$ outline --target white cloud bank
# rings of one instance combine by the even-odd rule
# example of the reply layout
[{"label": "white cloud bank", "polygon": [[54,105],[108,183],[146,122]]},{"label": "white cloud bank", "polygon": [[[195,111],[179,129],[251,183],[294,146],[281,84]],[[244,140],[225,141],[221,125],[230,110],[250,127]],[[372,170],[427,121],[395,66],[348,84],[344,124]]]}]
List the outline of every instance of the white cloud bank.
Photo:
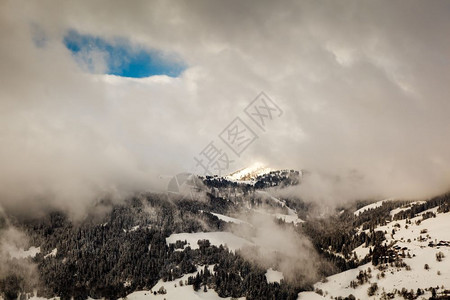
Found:
[{"label": "white cloud bank", "polygon": [[[107,195],[123,196],[130,192],[161,188],[159,174],[173,174],[191,168],[193,159],[263,89],[285,110],[283,117],[272,123],[266,132],[235,161],[235,169],[256,160],[268,162],[271,167],[304,168],[324,175],[312,179],[300,192],[313,199],[332,201],[341,198],[380,196],[399,197],[423,197],[448,190],[450,175],[450,114],[449,19],[450,4],[445,1],[405,1],[387,1],[296,1],[280,3],[269,1],[194,1],[187,2],[147,1],[126,2],[116,1],[39,2],[3,1],[0,5],[0,173],[0,204],[8,209],[28,210],[51,206],[63,207],[80,215],[91,200]],[[126,37],[133,43],[180,54],[189,67],[180,78],[155,77],[138,80],[88,74],[78,65],[61,41],[69,29],[105,38]]]}]

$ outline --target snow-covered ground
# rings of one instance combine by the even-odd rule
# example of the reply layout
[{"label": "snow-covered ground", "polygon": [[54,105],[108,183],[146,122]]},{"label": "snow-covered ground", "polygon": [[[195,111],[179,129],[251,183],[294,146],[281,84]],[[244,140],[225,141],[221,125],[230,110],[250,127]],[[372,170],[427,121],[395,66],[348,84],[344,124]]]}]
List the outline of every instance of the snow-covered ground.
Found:
[{"label": "snow-covered ground", "polygon": [[286,215],[277,213],[273,215],[278,219],[282,220],[287,223],[294,223],[294,225],[296,225],[304,222],[303,220],[297,217],[297,215]]},{"label": "snow-covered ground", "polygon": [[249,223],[239,219],[234,218],[220,214],[211,212],[211,214],[226,222],[238,224],[249,224]]},{"label": "snow-covered ground", "polygon": [[[153,287],[151,291],[137,291],[132,293],[128,295],[122,299],[131,300],[156,299],[177,300],[181,299],[186,300],[209,300],[228,299],[232,298],[223,298],[219,297],[217,293],[213,290],[208,288],[207,292],[203,292],[203,287],[198,291],[194,291],[192,285],[187,285],[185,284],[190,276],[194,276],[205,267],[199,266],[197,268],[197,272],[187,274],[179,278],[172,281],[165,281],[159,280],[157,284]],[[162,287],[166,290],[165,294],[155,294],[152,292],[158,292],[161,288]],[[213,273],[213,266],[208,266],[208,269]],[[180,281],[184,283],[181,287]],[[238,299],[244,299],[243,297]]]},{"label": "snow-covered ground", "polygon": [[211,245],[215,245],[217,246],[222,245],[227,246],[229,250],[234,251],[243,247],[252,245],[252,243],[245,239],[237,236],[232,233],[228,232],[199,232],[195,233],[179,233],[170,235],[166,240],[167,244],[174,243],[178,240],[187,241],[187,246],[189,246],[193,249],[198,249],[199,247],[197,243],[200,240],[204,240],[206,239],[210,241]]},{"label": "snow-covered ground", "polygon": [[251,166],[240,170],[230,174],[230,175],[226,176],[226,179],[230,181],[250,181],[261,175],[269,173],[272,169],[266,167],[262,164],[260,163],[256,163]]},{"label": "snow-covered ground", "polygon": [[54,248],[52,251],[44,256],[44,259],[49,257],[53,257],[51,256],[55,257],[57,254],[57,248]]},{"label": "snow-covered ground", "polygon": [[[26,299],[31,300],[60,300],[60,297],[45,298],[36,296],[37,293],[36,290],[32,293],[27,293],[23,294],[19,293],[18,298],[19,299],[21,299],[21,297],[26,297]],[[4,300],[4,299],[0,294],[0,300]],[[91,298],[89,296],[87,300],[95,300]]]},{"label": "snow-covered ground", "polygon": [[357,216],[361,213],[362,213],[368,210],[377,208],[381,206],[386,201],[391,201],[395,199],[391,198],[388,198],[390,199],[386,199],[375,202],[365,206],[359,209],[354,212],[354,215]]},{"label": "snow-covered ground", "polygon": [[395,209],[391,210],[390,215],[393,216],[401,211],[403,211],[408,210],[411,206],[421,204],[425,202],[426,201],[416,201]]},{"label": "snow-covered ground", "polygon": [[[393,221],[384,226],[379,226],[374,230],[386,232],[386,244],[394,243],[397,248],[404,252],[407,257],[402,260],[410,266],[410,270],[388,266],[384,272],[385,276],[381,277],[381,271],[377,270],[371,263],[328,277],[326,282],[315,283],[314,287],[323,291],[327,298],[340,296],[345,297],[351,294],[360,299],[379,299],[383,290],[387,293],[404,288],[415,291],[419,288],[423,289],[431,287],[444,286],[447,290],[450,286],[450,247],[446,246],[434,247],[429,246],[430,241],[436,244],[440,241],[450,241],[450,213],[437,213],[437,208],[433,208],[410,220],[412,224],[407,224],[405,220]],[[355,280],[360,270],[367,270],[371,267],[371,278],[369,282],[355,288],[350,288],[350,281]],[[376,282],[378,286],[378,292],[372,297],[368,296],[367,291],[370,285]],[[362,245],[354,250],[361,259],[368,253],[369,248],[364,248]],[[435,212],[438,217],[422,220],[422,215],[428,212]],[[299,293],[299,299],[316,299],[310,297],[312,293]],[[445,257],[440,262],[436,258],[436,253],[443,252]],[[432,295],[429,291],[425,295],[419,296],[427,299]],[[424,268],[426,263],[429,267],[428,271]],[[396,231],[392,236],[392,230]],[[376,275],[380,276],[379,280]]]},{"label": "snow-covered ground", "polygon": [[269,268],[266,273],[265,275],[268,283],[271,283],[276,282],[280,283],[281,280],[285,278],[284,277],[283,273],[272,269],[273,268]]},{"label": "snow-covered ground", "polygon": [[369,252],[369,248],[371,247],[365,247],[365,245],[364,243],[352,251],[356,253],[358,259],[361,260],[365,258]]},{"label": "snow-covered ground", "polygon": [[314,292],[302,292],[301,294],[300,292],[298,299],[305,300],[322,300],[325,298]]},{"label": "snow-covered ground", "polygon": [[[31,297],[27,299],[30,300],[59,300],[60,298],[61,297],[46,298],[34,296]],[[92,298],[88,297],[88,300],[93,300]],[[1,296],[0,298],[1,300]]]}]

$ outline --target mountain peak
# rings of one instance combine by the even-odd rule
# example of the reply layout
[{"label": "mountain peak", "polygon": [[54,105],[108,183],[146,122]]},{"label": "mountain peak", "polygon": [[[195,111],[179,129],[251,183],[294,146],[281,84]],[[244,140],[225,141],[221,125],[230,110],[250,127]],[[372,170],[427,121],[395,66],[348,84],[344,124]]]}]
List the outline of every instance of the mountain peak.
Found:
[{"label": "mountain peak", "polygon": [[233,181],[246,181],[255,180],[258,176],[269,173],[270,172],[274,170],[272,169],[267,167],[263,164],[259,162],[257,162],[250,166],[239,170],[232,173],[226,176],[226,179]]}]

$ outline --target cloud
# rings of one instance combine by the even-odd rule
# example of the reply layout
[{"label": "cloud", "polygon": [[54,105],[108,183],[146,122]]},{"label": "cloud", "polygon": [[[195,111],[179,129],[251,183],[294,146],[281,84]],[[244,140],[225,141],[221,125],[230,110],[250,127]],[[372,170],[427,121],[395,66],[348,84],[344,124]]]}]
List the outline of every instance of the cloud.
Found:
[{"label": "cloud", "polygon": [[17,276],[23,280],[25,287],[34,287],[38,282],[39,276],[37,270],[37,266],[32,262],[30,256],[35,255],[36,249],[31,248],[26,251],[29,245],[29,240],[25,233],[13,226],[9,224],[9,220],[4,215],[0,206],[0,267],[0,282],[9,276]]},{"label": "cloud", "polygon": [[240,216],[252,225],[251,229],[246,232],[245,228],[237,227],[233,227],[234,233],[245,236],[250,239],[255,246],[241,249],[240,253],[244,258],[258,265],[263,268],[274,268],[282,272],[286,280],[294,284],[305,286],[305,285],[314,283],[320,278],[319,270],[327,269],[328,264],[322,261],[308,238],[297,232],[290,226],[285,226],[275,223],[273,217],[264,214],[256,213],[251,213],[253,214]]},{"label": "cloud", "polygon": [[[162,1],[138,1],[133,3],[90,1],[65,2],[45,1],[31,4],[19,1],[1,3],[0,18],[0,78],[2,85],[0,92],[0,200],[5,209],[23,211],[24,206],[34,210],[49,206],[67,209],[81,216],[88,205],[101,197],[121,198],[132,192],[165,189],[159,175],[168,175],[191,170],[195,165],[193,158],[212,140],[218,140],[217,135],[237,116],[244,118],[243,110],[262,89],[284,110],[283,116],[270,123],[265,132],[257,131],[259,138],[230,166],[230,172],[258,159],[276,167],[307,169],[316,174],[301,191],[310,198],[334,201],[337,190],[340,198],[369,197],[424,197],[447,190],[450,176],[449,125],[449,41],[443,28],[449,27],[448,2],[399,1],[394,3],[363,1],[336,2],[296,1],[279,4],[274,2],[202,1],[169,3]],[[65,36],[70,29],[109,41],[117,37],[127,38],[131,44],[179,54],[189,67],[180,77],[155,76],[139,79],[91,74],[79,66],[63,43]],[[100,56],[89,56],[101,70],[105,65]],[[340,180],[321,180],[318,176]],[[358,174],[358,180],[348,174]]]}]

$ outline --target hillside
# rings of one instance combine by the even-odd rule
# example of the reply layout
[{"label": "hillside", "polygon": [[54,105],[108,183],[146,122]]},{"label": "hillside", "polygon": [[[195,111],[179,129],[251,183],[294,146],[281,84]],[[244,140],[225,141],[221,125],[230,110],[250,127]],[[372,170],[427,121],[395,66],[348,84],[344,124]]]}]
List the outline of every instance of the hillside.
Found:
[{"label": "hillside", "polygon": [[[427,202],[414,202],[389,211],[393,219],[382,225],[376,225],[372,230],[384,234],[383,250],[375,259],[375,254],[379,248],[361,245],[353,250],[354,255],[361,259],[367,256],[371,261],[363,264],[354,269],[330,276],[314,285],[317,295],[322,295],[326,298],[345,297],[352,295],[358,299],[428,299],[433,296],[445,298],[445,295],[450,295],[449,289],[450,277],[450,235],[448,231],[450,227],[450,213],[448,209],[448,203],[435,206],[415,214],[411,212]],[[311,293],[299,293],[299,299],[311,299]],[[377,203],[368,207],[375,210],[383,205]],[[369,229],[364,230],[360,226],[359,231],[368,233]],[[363,211],[369,211],[365,207]]]},{"label": "hillside", "polygon": [[[335,212],[327,215],[315,214],[319,207],[298,197],[282,198],[272,195],[273,187],[280,189],[301,183],[300,172],[292,171],[273,171],[257,176],[254,184],[220,177],[202,178],[204,184],[199,191],[203,196],[198,199],[187,199],[181,195],[151,193],[135,195],[121,203],[99,202],[84,220],[73,222],[63,211],[54,211],[42,216],[21,220],[4,216],[1,229],[4,276],[0,278],[0,287],[4,299],[25,298],[76,298],[179,299],[182,295],[188,299],[244,298],[249,299],[306,299],[354,296],[361,299],[385,299],[392,297],[411,299],[429,298],[435,294],[443,297],[450,278],[448,225],[450,225],[449,196],[445,195],[422,201],[379,201],[369,204],[364,201],[337,208]],[[367,295],[370,286],[374,295]],[[20,233],[21,239],[12,238]]]}]

